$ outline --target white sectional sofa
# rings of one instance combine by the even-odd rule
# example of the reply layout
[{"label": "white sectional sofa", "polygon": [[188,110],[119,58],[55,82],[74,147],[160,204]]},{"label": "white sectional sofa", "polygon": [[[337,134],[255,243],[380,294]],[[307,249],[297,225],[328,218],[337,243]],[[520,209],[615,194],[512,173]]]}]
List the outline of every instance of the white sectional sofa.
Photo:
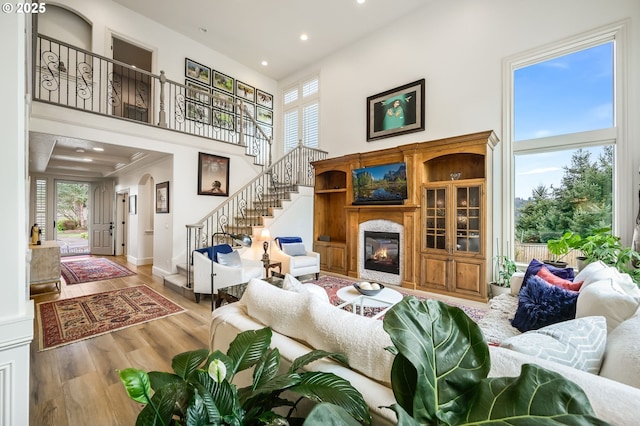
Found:
[{"label": "white sectional sofa", "polygon": [[[344,353],[350,361],[351,369],[329,360],[322,360],[309,365],[310,369],[332,372],[350,381],[363,395],[370,409],[374,425],[396,425],[396,417],[393,411],[384,407],[392,405],[395,399],[389,383],[392,355],[383,348],[391,345],[390,339],[382,327],[382,321],[360,316],[335,307],[310,292],[297,292],[280,289],[260,280],[251,280],[243,297],[239,302],[223,306],[213,311],[210,332],[210,349],[225,351],[239,332],[269,326],[274,331],[272,345],[280,350],[284,369],[288,368],[292,360],[308,352],[314,348]],[[525,363],[535,363],[560,373],[581,386],[589,398],[597,416],[615,425],[637,425],[640,418],[640,390],[602,377],[549,361],[537,359],[505,348],[490,346],[492,366],[490,376],[517,376],[520,372],[520,366]],[[236,378],[236,384],[243,387],[250,384],[251,378],[248,374]]]}]

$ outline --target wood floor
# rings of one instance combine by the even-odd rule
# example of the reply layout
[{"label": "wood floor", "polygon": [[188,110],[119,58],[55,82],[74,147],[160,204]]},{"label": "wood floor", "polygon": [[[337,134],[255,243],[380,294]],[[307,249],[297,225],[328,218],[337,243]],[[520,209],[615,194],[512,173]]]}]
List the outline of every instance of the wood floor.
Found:
[{"label": "wood floor", "polygon": [[34,340],[31,345],[30,402],[30,425],[47,426],[91,425],[98,426],[133,425],[142,405],[129,399],[119,379],[117,370],[132,367],[146,370],[171,371],[170,363],[173,356],[181,352],[208,347],[208,327],[210,315],[210,305],[208,297],[197,304],[164,287],[161,278],[151,275],[151,266],[137,266],[127,263],[125,257],[108,257],[138,273],[134,276],[67,286],[63,284],[61,294],[31,295],[35,303],[62,298],[67,298],[144,284],[183,307],[187,312],[160,319],[54,349],[38,352],[38,331],[35,325]]},{"label": "wood floor", "polygon": [[[127,263],[125,257],[108,257],[137,273],[133,276],[68,286],[63,284],[61,294],[31,294],[36,303],[62,298],[67,298],[144,284],[183,307],[186,312],[46,351],[38,352],[38,330],[34,323],[34,340],[31,345],[30,399],[30,426],[74,426],[85,425],[100,426],[133,425],[142,405],[129,399],[119,379],[117,370],[132,367],[146,370],[171,371],[170,363],[173,356],[182,352],[208,347],[208,330],[210,314],[210,299],[205,297],[199,305],[164,287],[161,277],[151,275],[151,266],[137,266]],[[449,298],[453,301],[462,302],[468,305],[486,309],[486,304]],[[413,291],[417,294],[429,297],[428,293]]]}]

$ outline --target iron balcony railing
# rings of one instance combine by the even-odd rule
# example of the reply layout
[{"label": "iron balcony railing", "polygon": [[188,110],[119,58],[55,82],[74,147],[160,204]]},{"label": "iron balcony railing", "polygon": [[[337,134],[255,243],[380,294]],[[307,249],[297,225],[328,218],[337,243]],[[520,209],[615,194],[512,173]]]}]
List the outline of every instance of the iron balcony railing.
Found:
[{"label": "iron balcony railing", "polygon": [[34,54],[33,95],[35,100],[84,111],[137,122],[215,140],[245,146],[247,154],[255,157],[255,164],[271,166],[271,148],[272,142],[271,127],[261,125],[255,118],[255,107],[236,99],[232,96],[203,91],[194,83],[188,86],[167,79],[163,70],[159,76],[42,35],[37,35]]},{"label": "iron balcony railing", "polygon": [[311,162],[327,158],[327,152],[300,144],[297,148],[288,153],[231,196],[209,214],[194,224],[186,225],[187,231],[186,263],[187,267],[187,287],[191,288],[191,276],[190,272],[193,250],[218,243],[213,237],[222,233],[253,235],[253,226],[264,226],[263,219],[273,215],[273,210],[283,206],[283,202],[290,199],[291,192],[296,192],[299,186],[314,186],[314,171]]}]

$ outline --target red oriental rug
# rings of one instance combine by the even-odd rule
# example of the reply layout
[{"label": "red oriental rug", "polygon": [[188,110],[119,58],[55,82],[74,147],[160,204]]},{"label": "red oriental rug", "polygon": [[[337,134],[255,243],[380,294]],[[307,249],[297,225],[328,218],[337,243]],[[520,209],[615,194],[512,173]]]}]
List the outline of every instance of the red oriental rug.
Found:
[{"label": "red oriental rug", "polygon": [[83,340],[125,328],[183,312],[186,310],[144,285],[127,288],[67,299],[44,302],[37,304],[37,321],[39,329],[39,351],[53,348]]},{"label": "red oriental rug", "polygon": [[105,258],[91,257],[80,257],[78,258],[66,258],[61,261],[61,274],[65,281],[68,285],[123,277],[135,275],[135,273],[125,267]]},{"label": "red oriental rug", "polygon": [[[343,303],[337,296],[337,291],[341,288],[353,285],[356,281],[349,280],[333,276],[322,275],[318,280],[306,281],[308,283],[313,283],[324,288],[328,295],[331,303],[336,306]],[[437,299],[451,306],[457,307],[461,309],[473,320],[477,322],[483,318],[487,311],[485,310],[449,301]],[[385,308],[375,308],[365,307],[364,316],[373,316]],[[405,296],[411,295],[411,293],[404,291],[398,286],[394,286],[393,288]],[[416,296],[419,300],[424,300],[427,298]],[[346,307],[345,310],[350,310],[352,307]]]}]

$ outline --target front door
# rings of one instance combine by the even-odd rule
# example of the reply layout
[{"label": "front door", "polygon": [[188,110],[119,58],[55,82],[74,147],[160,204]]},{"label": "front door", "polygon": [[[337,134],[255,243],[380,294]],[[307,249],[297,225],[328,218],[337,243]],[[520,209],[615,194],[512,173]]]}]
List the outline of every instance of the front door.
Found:
[{"label": "front door", "polygon": [[90,216],[91,216],[89,240],[92,254],[103,255],[114,255],[114,205],[115,199],[114,190],[112,182],[91,183],[91,203]]}]

